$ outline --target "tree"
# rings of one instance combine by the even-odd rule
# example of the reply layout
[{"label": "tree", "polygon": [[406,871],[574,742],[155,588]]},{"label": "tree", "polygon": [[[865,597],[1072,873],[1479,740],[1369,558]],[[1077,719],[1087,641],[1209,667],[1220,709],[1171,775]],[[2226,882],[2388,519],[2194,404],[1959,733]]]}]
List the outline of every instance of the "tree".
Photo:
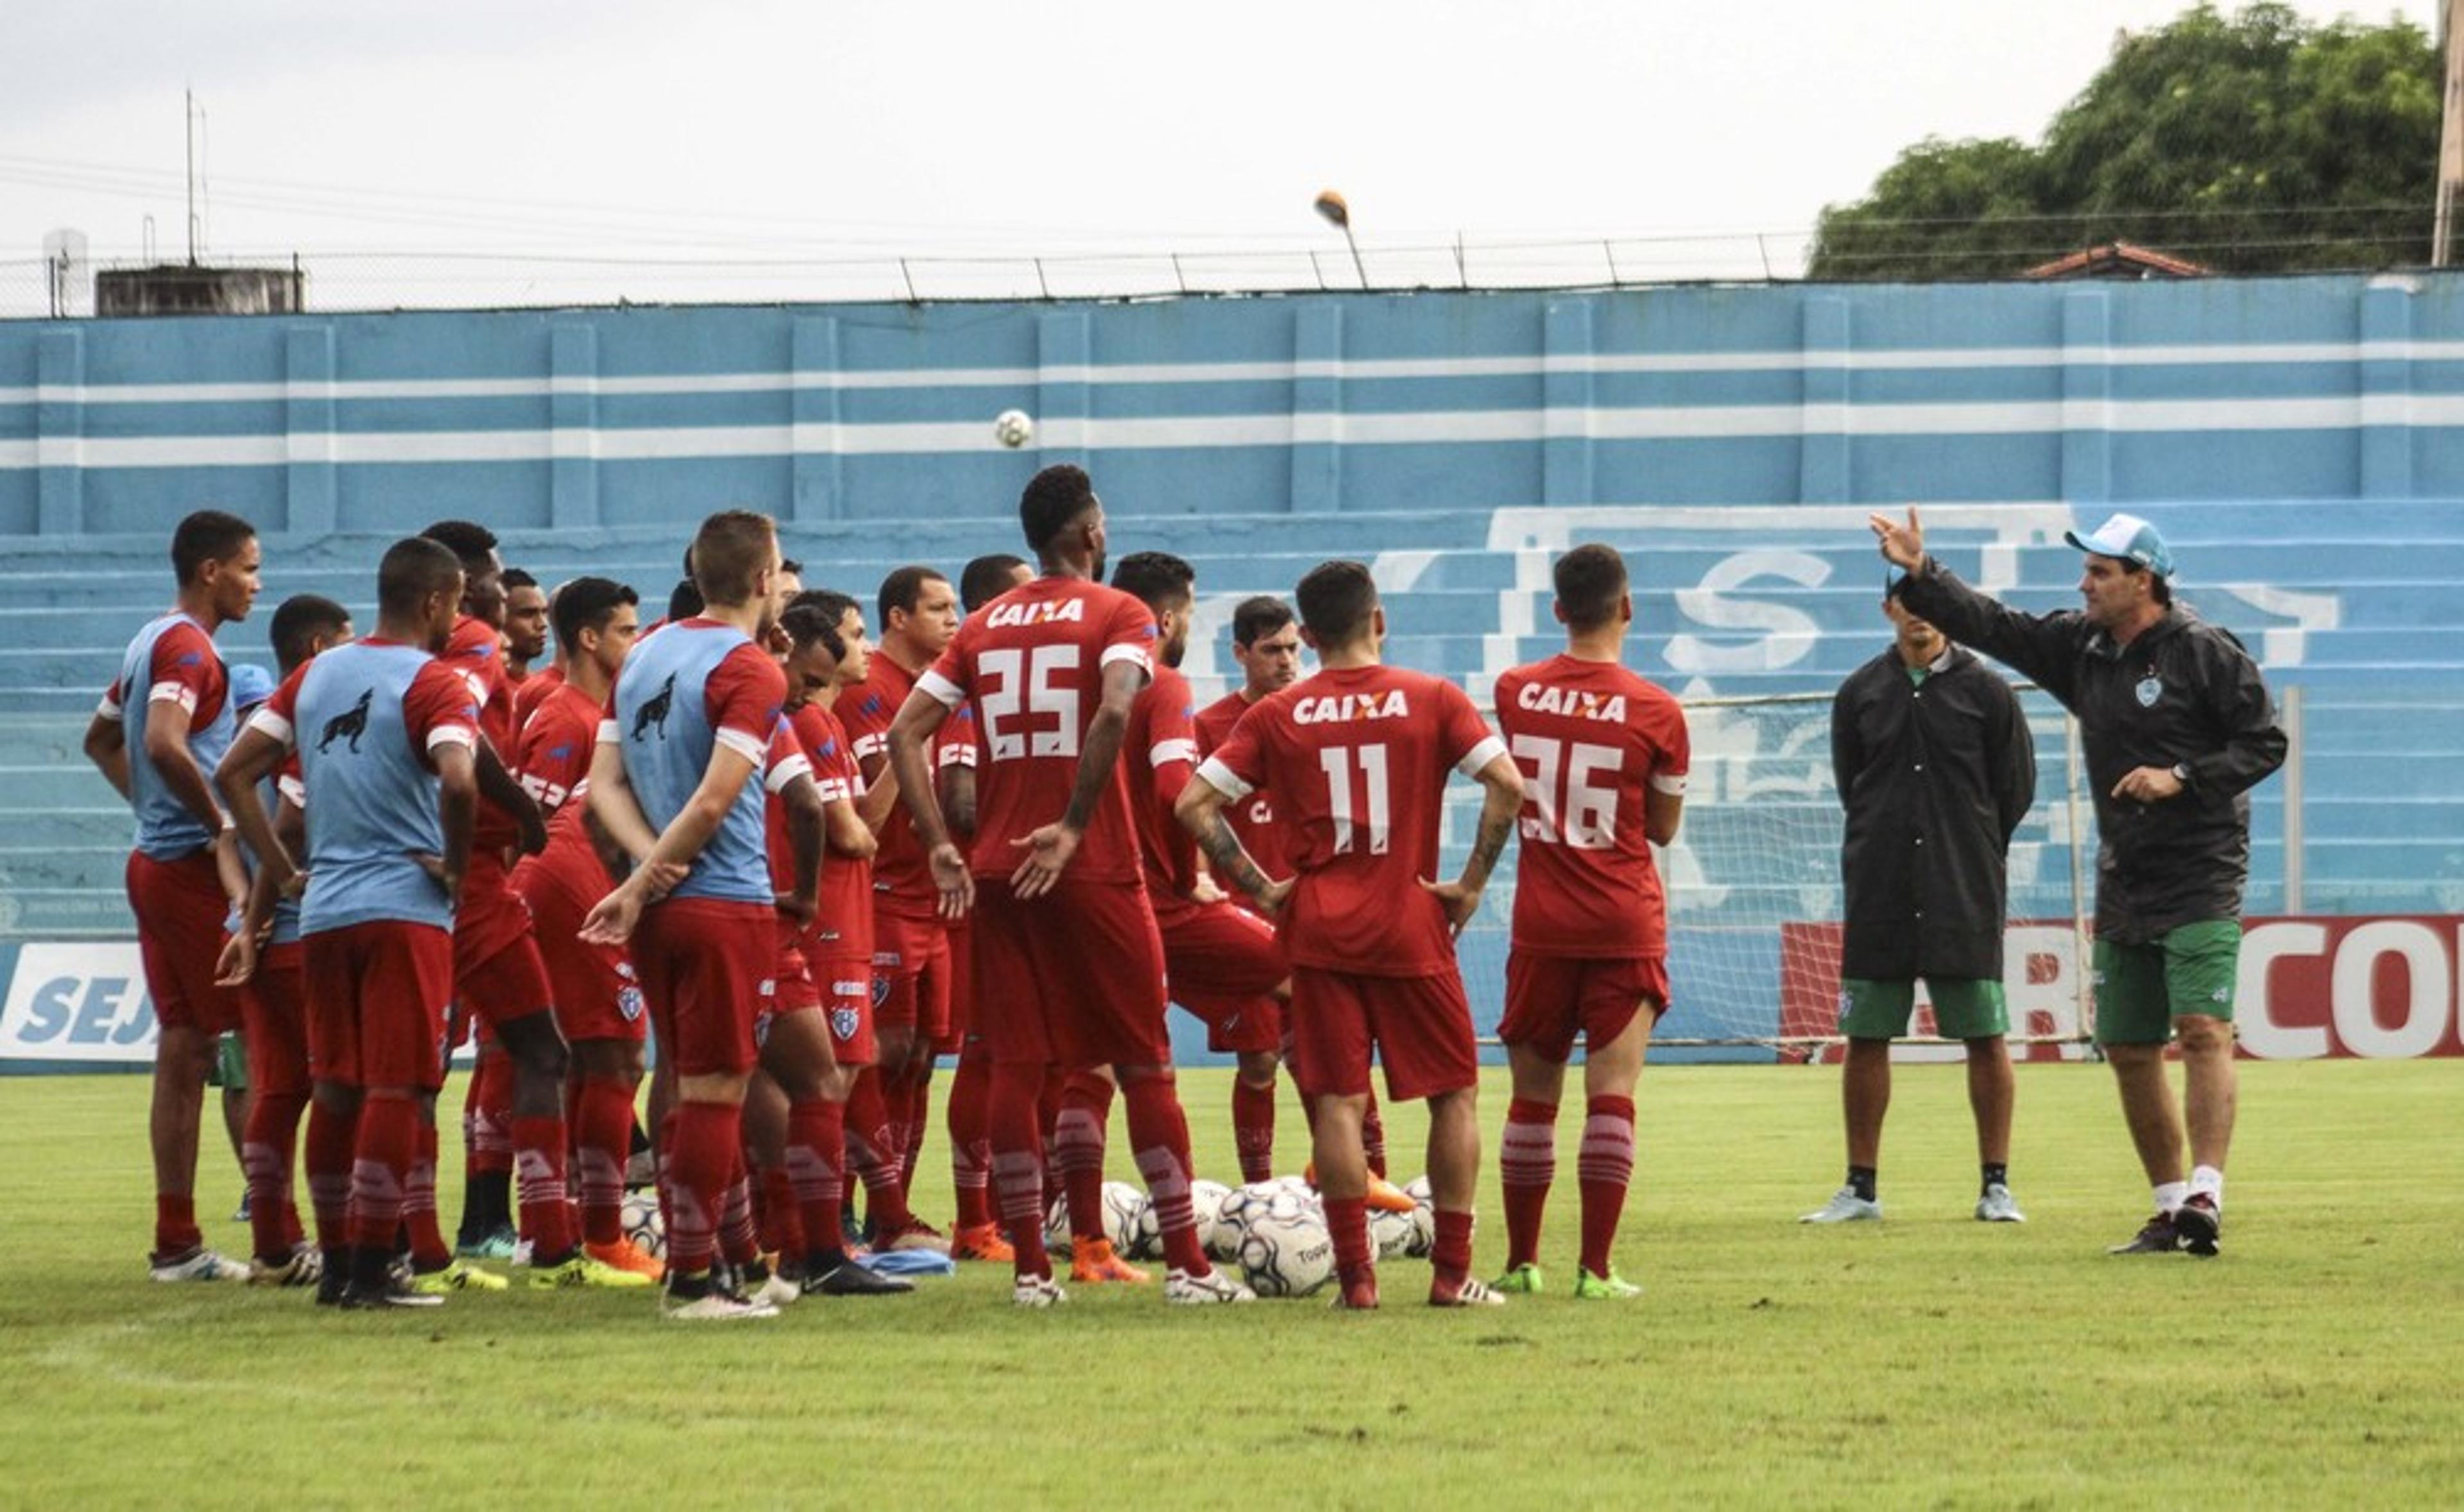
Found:
[{"label": "tree", "polygon": [[2441,111],[2442,67],[2429,37],[2409,21],[2307,23],[2284,4],[2256,3],[2229,17],[2204,3],[2156,31],[2120,35],[2108,62],[2032,146],[2011,140],[1946,142],[1931,138],[1903,152],[1861,201],[1823,209],[1809,272],[1814,278],[1925,279],[2002,276],[2080,249],[2124,239],[2233,273],[2376,268],[2427,262]]}]

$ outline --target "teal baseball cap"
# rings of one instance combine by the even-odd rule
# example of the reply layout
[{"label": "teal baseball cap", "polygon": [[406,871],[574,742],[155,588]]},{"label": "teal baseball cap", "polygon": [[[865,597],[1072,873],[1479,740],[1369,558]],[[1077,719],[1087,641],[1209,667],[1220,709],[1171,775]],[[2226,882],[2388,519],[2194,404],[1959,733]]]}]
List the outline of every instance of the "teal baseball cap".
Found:
[{"label": "teal baseball cap", "polygon": [[2112,515],[2092,533],[2066,532],[2064,538],[2071,546],[2087,553],[2133,562],[2158,577],[2170,579],[2175,569],[2169,551],[2158,530],[2146,520],[2124,512]]}]

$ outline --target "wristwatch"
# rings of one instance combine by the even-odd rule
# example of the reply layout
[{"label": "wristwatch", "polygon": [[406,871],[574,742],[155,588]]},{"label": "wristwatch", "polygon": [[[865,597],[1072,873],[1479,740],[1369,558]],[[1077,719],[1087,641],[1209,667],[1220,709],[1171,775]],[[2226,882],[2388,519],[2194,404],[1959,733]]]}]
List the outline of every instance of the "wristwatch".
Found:
[{"label": "wristwatch", "polygon": [[2172,777],[2185,787],[2190,785],[2192,775],[2191,770],[2187,762],[2177,762],[2170,768]]}]

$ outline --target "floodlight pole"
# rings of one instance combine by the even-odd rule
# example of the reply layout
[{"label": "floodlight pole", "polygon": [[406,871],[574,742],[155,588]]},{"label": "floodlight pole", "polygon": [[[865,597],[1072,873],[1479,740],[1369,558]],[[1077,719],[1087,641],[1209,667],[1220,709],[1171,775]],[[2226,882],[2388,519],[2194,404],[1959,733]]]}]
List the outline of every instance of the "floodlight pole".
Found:
[{"label": "floodlight pole", "polygon": [[2443,59],[2443,113],[2431,263],[2436,269],[2449,266],[2455,200],[2460,186],[2464,188],[2464,0],[2444,0],[2439,38]]},{"label": "floodlight pole", "polygon": [[1321,192],[1314,202],[1314,208],[1328,222],[1343,231],[1363,291],[1369,288],[1364,263],[1349,220],[1348,204],[1339,192],[1331,188]]}]

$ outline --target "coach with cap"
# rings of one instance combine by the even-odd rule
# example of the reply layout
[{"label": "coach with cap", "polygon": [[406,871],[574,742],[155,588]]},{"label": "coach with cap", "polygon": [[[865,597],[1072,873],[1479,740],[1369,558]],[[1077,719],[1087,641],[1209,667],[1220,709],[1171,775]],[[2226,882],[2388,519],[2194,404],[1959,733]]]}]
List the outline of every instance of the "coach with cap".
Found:
[{"label": "coach with cap", "polygon": [[[2287,746],[2257,668],[2236,639],[2172,601],[2173,559],[2157,529],[2138,516],[2117,513],[2091,534],[2066,533],[2066,541],[2085,553],[2080,610],[2039,616],[2015,611],[1967,585],[1926,554],[1916,509],[1901,524],[1880,514],[1869,520],[1885,559],[1908,574],[1903,602],[1951,638],[2009,664],[2057,698],[2079,721],[2100,830],[2094,958],[2098,1041],[2113,1065],[2129,1130],[2153,1190],[2157,1213],[2118,1253],[2217,1253],[2225,1164],[2235,1113],[2233,1017],[2243,894],[2250,857],[2248,790],[2280,765]],[[2178,1038],[2185,1069],[2185,1099],[2177,1106],[2164,1067],[2165,1045]],[[2187,1106],[2190,1171],[2184,1180],[2183,1106]]]}]

